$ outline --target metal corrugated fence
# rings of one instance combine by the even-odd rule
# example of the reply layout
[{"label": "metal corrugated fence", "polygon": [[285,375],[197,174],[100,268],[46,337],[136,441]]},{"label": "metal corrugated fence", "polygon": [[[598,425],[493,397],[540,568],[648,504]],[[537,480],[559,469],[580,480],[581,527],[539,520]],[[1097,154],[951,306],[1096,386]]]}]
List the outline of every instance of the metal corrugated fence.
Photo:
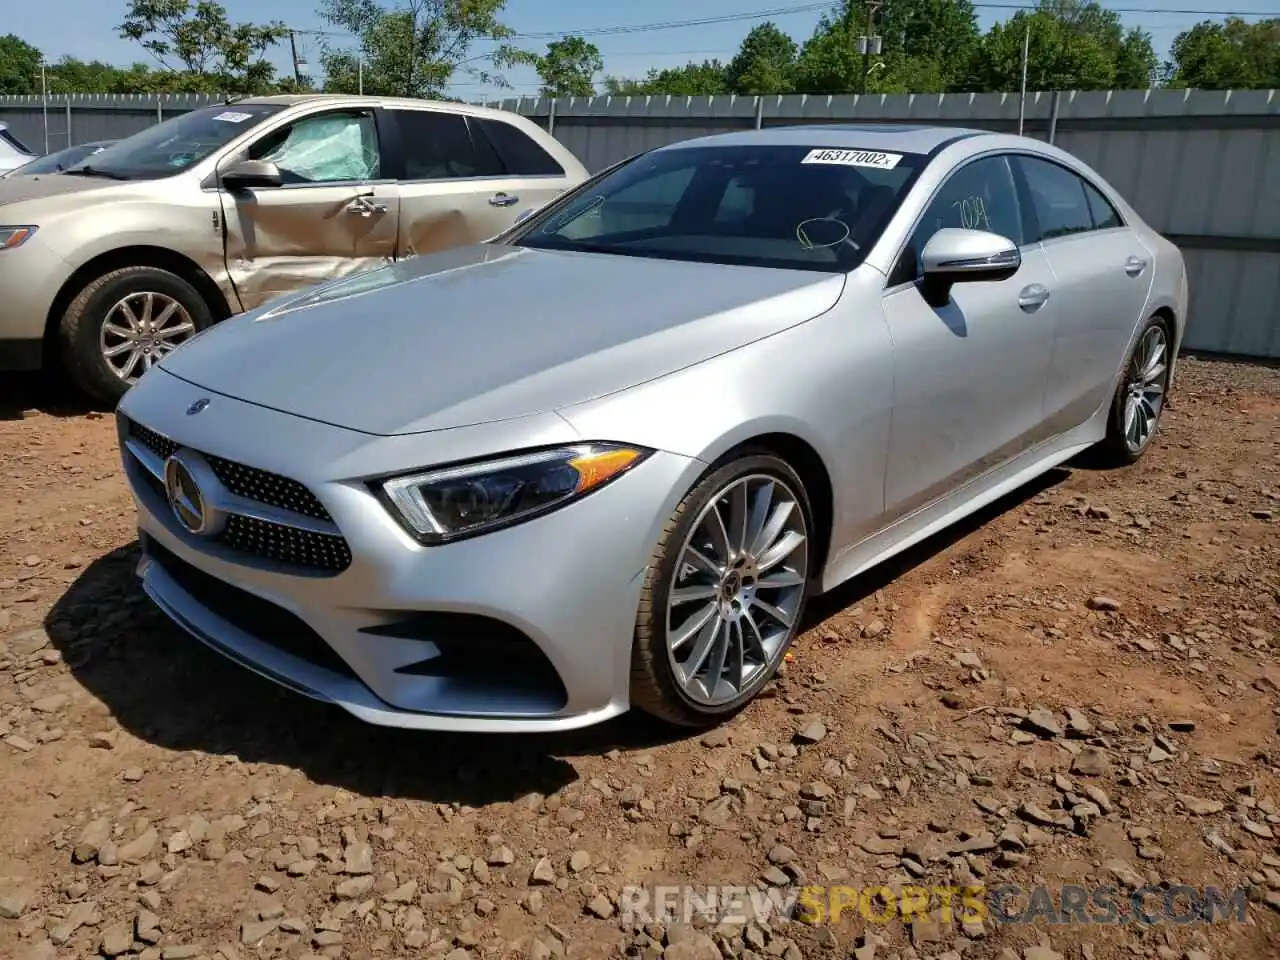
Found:
[{"label": "metal corrugated fence", "polygon": [[[1280,359],[1280,91],[1207,91],[1151,90],[1070,92],[1054,94],[1030,93],[1025,104],[1025,133],[1045,139],[1053,126],[1055,142],[1093,166],[1132,202],[1146,219],[1180,245],[1187,259],[1192,299],[1186,345],[1190,349]],[[916,95],[721,97],[604,97],[551,100],[526,98],[491,104],[529,117],[548,128],[593,171],[643,150],[690,137],[760,126],[830,122],[927,123],[1016,131],[1020,98],[1015,94],[920,94]],[[51,97],[45,107],[39,97],[0,98],[0,118],[35,149],[42,149],[47,126],[51,146],[126,135],[162,118],[219,100],[205,95]]]}]

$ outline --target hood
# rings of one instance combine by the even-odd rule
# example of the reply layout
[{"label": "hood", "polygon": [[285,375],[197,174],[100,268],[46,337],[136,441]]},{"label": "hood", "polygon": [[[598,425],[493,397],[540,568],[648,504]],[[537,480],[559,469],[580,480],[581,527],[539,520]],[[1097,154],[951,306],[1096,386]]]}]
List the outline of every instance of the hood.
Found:
[{"label": "hood", "polygon": [[454,249],[361,273],[218,324],[165,358],[162,368],[207,390],[334,425],[379,435],[421,432],[532,415],[590,400],[679,370],[823,314],[837,301],[844,284],[843,275],[481,245]]},{"label": "hood", "polygon": [[115,199],[134,193],[143,181],[118,181],[100,177],[69,175],[55,173],[0,178],[0,206],[21,202],[52,200],[60,209],[64,206],[81,206],[98,199]]}]

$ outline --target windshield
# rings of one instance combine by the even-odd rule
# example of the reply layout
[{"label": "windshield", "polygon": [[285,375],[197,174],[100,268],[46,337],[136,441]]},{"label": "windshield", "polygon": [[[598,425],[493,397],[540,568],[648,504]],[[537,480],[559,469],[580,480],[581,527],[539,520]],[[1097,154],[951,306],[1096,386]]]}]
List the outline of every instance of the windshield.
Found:
[{"label": "windshield", "polygon": [[925,159],[922,155],[820,146],[743,145],[676,148],[642,155],[529,220],[505,241],[526,247],[847,273],[859,264],[899,204]]},{"label": "windshield", "polygon": [[150,179],[171,176],[206,158],[213,152],[282,109],[280,105],[230,104],[203,108],[172,118],[118,142],[63,172],[67,174],[93,174],[122,179]]},{"label": "windshield", "polygon": [[105,149],[109,144],[109,142],[83,144],[67,148],[36,159],[13,170],[11,175],[29,175],[53,173],[66,169]]}]

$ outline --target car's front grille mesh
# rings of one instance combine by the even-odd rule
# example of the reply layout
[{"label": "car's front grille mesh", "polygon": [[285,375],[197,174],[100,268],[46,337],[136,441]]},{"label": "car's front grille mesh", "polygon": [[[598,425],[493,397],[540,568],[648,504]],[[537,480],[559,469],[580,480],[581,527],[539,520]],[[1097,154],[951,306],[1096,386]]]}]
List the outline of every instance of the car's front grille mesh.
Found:
[{"label": "car's front grille mesh", "polygon": [[[241,514],[232,514],[218,539],[221,544],[236,551],[265,558],[283,564],[325,573],[337,573],[346,569],[352,561],[349,545],[340,534],[308,530],[287,524]],[[315,495],[300,482],[265,470],[207,454],[202,454],[219,480],[231,492],[244,499],[332,524],[332,517]],[[180,447],[176,442],[132,420],[126,420],[128,435],[164,461]],[[148,484],[161,497],[165,497],[163,483],[147,472]]]},{"label": "car's front grille mesh", "polygon": [[242,515],[231,515],[222,536],[222,542],[236,549],[255,554],[280,562],[339,572],[349,566],[352,558],[348,544],[342,536],[302,530]]}]

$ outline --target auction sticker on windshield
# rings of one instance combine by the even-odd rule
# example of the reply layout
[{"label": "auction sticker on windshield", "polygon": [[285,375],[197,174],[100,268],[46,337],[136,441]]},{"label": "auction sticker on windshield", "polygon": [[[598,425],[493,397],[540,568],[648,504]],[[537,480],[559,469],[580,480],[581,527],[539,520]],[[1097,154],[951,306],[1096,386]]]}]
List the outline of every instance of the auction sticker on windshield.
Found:
[{"label": "auction sticker on windshield", "polygon": [[240,123],[251,118],[252,114],[228,111],[215,116],[213,119],[220,121],[232,123]]},{"label": "auction sticker on windshield", "polygon": [[811,150],[801,162],[805,164],[828,164],[875,168],[880,169],[893,169],[903,157],[899,154],[878,151],[856,150],[827,148]]}]

